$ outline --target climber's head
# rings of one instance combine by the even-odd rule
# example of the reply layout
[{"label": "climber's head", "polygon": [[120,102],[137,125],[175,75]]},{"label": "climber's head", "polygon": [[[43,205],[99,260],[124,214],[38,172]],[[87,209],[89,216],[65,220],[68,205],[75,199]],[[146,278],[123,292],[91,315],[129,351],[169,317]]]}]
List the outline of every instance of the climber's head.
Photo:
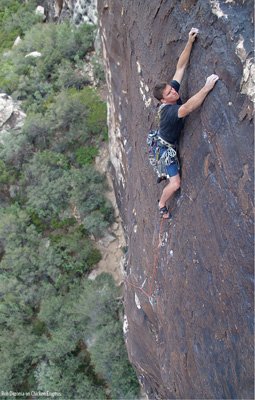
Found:
[{"label": "climber's head", "polygon": [[154,97],[158,100],[163,104],[175,104],[179,98],[179,95],[174,88],[167,83],[166,82],[162,82],[155,85],[153,92]]}]

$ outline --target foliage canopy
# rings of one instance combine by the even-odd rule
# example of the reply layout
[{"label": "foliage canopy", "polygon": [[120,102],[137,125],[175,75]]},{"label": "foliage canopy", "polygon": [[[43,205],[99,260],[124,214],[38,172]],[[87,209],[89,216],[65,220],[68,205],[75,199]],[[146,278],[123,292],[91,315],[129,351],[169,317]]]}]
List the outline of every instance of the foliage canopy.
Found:
[{"label": "foliage canopy", "polygon": [[[85,57],[93,50],[95,28],[85,24],[75,28],[69,23],[55,24],[41,23],[41,18],[34,14],[37,1],[0,0],[0,54],[0,88],[21,102],[27,114],[26,120],[21,132],[11,131],[1,137],[0,152],[0,294],[0,388],[4,391],[28,392],[32,390],[60,392],[65,399],[125,399],[136,398],[138,394],[138,383],[134,372],[129,363],[122,333],[120,291],[115,285],[112,277],[103,273],[93,281],[87,278],[102,256],[92,239],[102,237],[114,219],[112,206],[104,195],[107,189],[106,178],[95,169],[94,161],[107,135],[106,120],[106,105],[99,97],[95,89],[88,86],[89,81],[84,68]],[[10,50],[14,40],[19,34],[23,42]],[[41,52],[41,57],[26,56],[33,51]],[[97,75],[101,74],[96,58]]]}]

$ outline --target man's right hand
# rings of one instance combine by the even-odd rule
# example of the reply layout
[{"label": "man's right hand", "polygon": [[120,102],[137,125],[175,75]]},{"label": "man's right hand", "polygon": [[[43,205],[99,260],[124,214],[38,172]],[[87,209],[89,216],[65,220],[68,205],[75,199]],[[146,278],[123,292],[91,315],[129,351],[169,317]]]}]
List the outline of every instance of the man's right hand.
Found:
[{"label": "man's right hand", "polygon": [[205,86],[204,86],[208,91],[212,90],[215,84],[219,78],[219,76],[215,74],[213,74],[209,76],[206,80]]},{"label": "man's right hand", "polygon": [[187,102],[180,106],[178,110],[178,117],[181,118],[185,117],[193,111],[197,109],[203,102],[206,97],[213,88],[215,84],[219,78],[217,74],[213,74],[207,78],[205,84],[202,89],[189,99]]},{"label": "man's right hand", "polygon": [[197,28],[192,28],[189,33],[189,41],[193,42],[192,43],[194,42],[199,31]]}]

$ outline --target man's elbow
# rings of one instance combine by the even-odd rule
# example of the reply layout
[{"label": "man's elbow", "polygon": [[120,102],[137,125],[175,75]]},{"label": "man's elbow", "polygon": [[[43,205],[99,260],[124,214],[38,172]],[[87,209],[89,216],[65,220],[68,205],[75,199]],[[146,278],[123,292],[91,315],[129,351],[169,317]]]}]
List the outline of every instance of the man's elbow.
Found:
[{"label": "man's elbow", "polygon": [[187,116],[187,115],[191,113],[192,110],[190,108],[187,104],[183,104],[183,106],[182,104],[178,110],[178,116],[179,118],[183,118]]}]

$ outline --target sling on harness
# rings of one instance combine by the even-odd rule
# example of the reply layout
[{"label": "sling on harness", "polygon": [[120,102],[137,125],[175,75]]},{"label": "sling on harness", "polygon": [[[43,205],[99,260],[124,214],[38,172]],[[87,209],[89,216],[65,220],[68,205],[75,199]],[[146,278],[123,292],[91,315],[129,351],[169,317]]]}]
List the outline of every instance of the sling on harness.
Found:
[{"label": "sling on harness", "polygon": [[147,139],[147,143],[149,147],[149,162],[153,167],[159,178],[163,177],[167,177],[166,167],[172,163],[178,163],[177,152],[175,146],[167,142],[159,136],[159,130],[153,130],[148,133]]},{"label": "sling on harness", "polygon": [[[147,138],[147,143],[149,147],[149,162],[153,167],[158,176],[157,182],[159,182],[163,179],[166,179],[168,175],[166,169],[171,163],[177,163],[179,166],[179,161],[177,155],[176,146],[169,143],[160,137],[159,132],[159,128],[156,130],[152,130],[148,133]],[[159,127],[161,110],[167,105],[161,104],[157,113],[156,118],[156,122]]]}]

